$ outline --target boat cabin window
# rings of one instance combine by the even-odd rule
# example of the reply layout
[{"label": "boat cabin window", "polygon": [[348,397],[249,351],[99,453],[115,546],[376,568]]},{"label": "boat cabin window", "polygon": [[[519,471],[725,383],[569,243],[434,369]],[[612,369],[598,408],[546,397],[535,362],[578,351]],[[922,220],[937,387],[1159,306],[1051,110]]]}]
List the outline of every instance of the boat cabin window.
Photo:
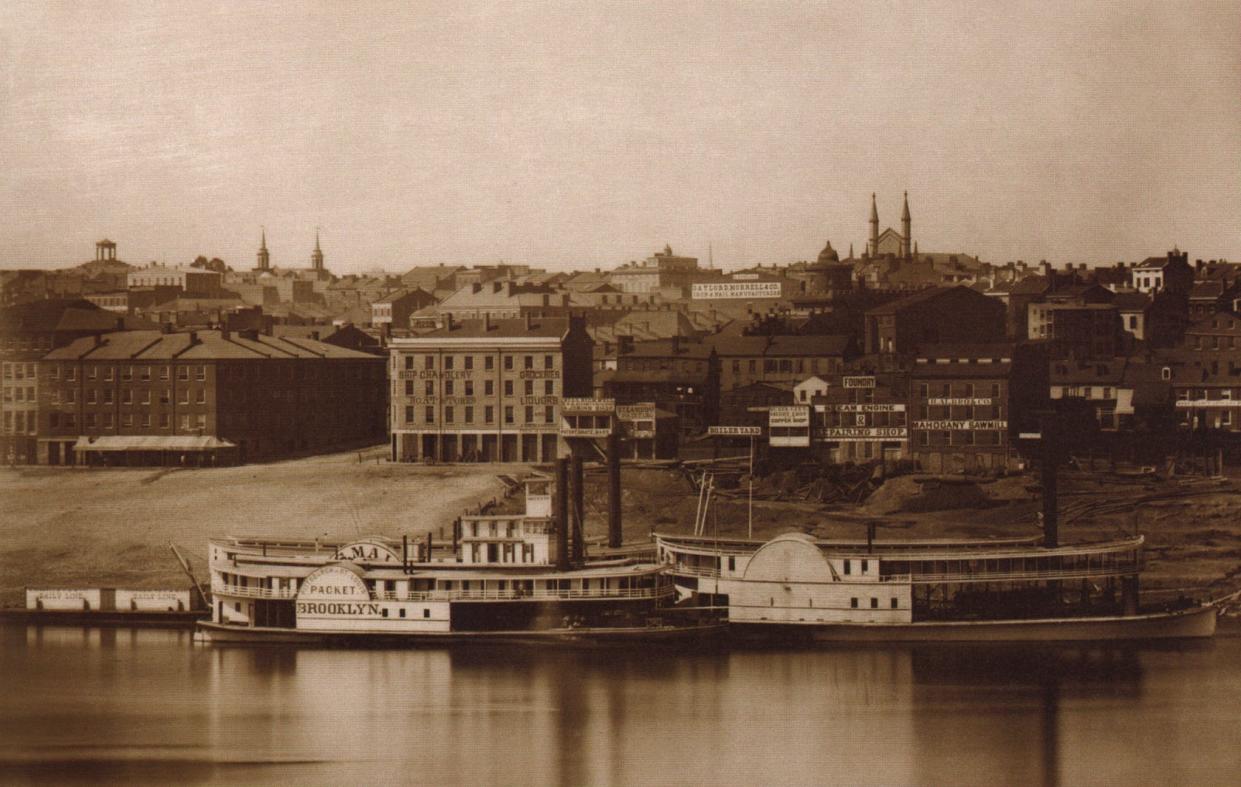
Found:
[{"label": "boat cabin window", "polygon": [[861,571],[864,575],[868,570],[868,560],[862,560],[861,565]]},{"label": "boat cabin window", "polygon": [[387,618],[389,615],[389,610],[386,608],[382,608],[381,613],[383,618]]},{"label": "boat cabin window", "polygon": [[[843,561],[844,575],[851,575],[851,559]],[[856,599],[853,600],[856,602]],[[856,606],[856,603],[853,605]]]},{"label": "boat cabin window", "polygon": [[429,609],[424,607],[423,612],[423,617],[425,618],[429,618]]},{"label": "boat cabin window", "polygon": [[898,607],[898,600],[896,597],[892,597],[891,600],[891,608],[893,609],[897,609]]},{"label": "boat cabin window", "polygon": [[[857,596],[850,599],[850,605],[852,609],[857,609],[859,605]],[[847,561],[846,564],[847,566]]]},{"label": "boat cabin window", "polygon": [[870,600],[872,609],[877,609],[878,607],[878,599],[874,597],[873,596]]},{"label": "boat cabin window", "polygon": [[730,556],[728,559],[728,567],[729,571],[735,571],[736,567],[735,560],[735,556]]},{"label": "boat cabin window", "polygon": [[406,617],[406,610],[402,607],[399,611],[399,617],[404,618]]}]

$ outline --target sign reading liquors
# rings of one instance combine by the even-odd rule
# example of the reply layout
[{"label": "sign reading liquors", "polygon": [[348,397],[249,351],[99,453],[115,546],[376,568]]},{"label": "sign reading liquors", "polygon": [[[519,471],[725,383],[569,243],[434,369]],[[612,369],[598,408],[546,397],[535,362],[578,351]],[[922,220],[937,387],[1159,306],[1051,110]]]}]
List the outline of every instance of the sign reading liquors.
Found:
[{"label": "sign reading liquors", "polygon": [[780,282],[735,281],[733,282],[696,283],[691,286],[692,298],[696,300],[719,299],[743,299],[780,298],[782,294],[782,288]]}]

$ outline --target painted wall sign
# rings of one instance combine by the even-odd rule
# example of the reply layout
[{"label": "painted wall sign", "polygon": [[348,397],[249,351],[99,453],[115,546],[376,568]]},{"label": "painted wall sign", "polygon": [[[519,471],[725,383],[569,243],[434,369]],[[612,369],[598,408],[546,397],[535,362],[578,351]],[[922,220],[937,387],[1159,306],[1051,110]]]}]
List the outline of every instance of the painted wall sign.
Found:
[{"label": "painted wall sign", "polygon": [[400,563],[400,557],[386,545],[379,542],[367,540],[349,544],[339,547],[334,555],[334,559],[341,560],[353,560],[369,562]]},{"label": "painted wall sign", "polygon": [[919,430],[947,431],[952,430],[970,430],[974,431],[981,430],[1000,430],[1007,429],[1007,420],[925,420],[913,422],[912,427]]},{"label": "painted wall sign", "polygon": [[993,399],[988,397],[984,398],[951,398],[937,397],[926,399],[927,404],[933,406],[988,406],[993,403]]},{"label": "painted wall sign", "polygon": [[782,286],[780,282],[749,282],[736,281],[724,283],[696,283],[692,285],[691,292],[693,300],[724,299],[736,299],[779,298],[782,294]]},{"label": "painted wall sign", "polygon": [[769,418],[769,427],[808,427],[810,422],[810,408],[806,406],[780,406],[770,408],[768,412]]},{"label": "painted wall sign", "polygon": [[872,376],[843,376],[842,387],[848,389],[871,389],[875,388],[875,378]]},{"label": "painted wall sign", "polygon": [[708,431],[709,436],[741,436],[756,437],[761,436],[762,432],[761,427],[755,426],[739,426],[717,425],[719,426],[709,426]]},{"label": "painted wall sign", "polygon": [[905,412],[906,408],[905,404],[837,404],[829,406],[831,410],[838,412],[851,413]]},{"label": "painted wall sign", "polygon": [[622,405],[616,407],[616,414],[618,419],[627,421],[654,420],[656,415],[656,407],[654,402],[647,403],[639,403],[631,405]]},{"label": "painted wall sign", "polygon": [[1176,408],[1236,408],[1241,407],[1241,400],[1231,400],[1217,399],[1213,400],[1203,399],[1197,399],[1193,400],[1176,400]]},{"label": "painted wall sign", "polygon": [[562,409],[566,414],[587,413],[610,413],[616,409],[615,399],[601,399],[574,397],[566,397],[562,399]]},{"label": "painted wall sign", "polygon": [[298,593],[298,600],[341,600],[370,601],[370,593],[362,578],[350,568],[342,565],[329,565],[316,570],[304,580]]},{"label": "painted wall sign", "polygon": [[906,440],[908,436],[906,428],[901,427],[828,427],[815,430],[815,437],[823,440],[844,441],[897,440]]}]

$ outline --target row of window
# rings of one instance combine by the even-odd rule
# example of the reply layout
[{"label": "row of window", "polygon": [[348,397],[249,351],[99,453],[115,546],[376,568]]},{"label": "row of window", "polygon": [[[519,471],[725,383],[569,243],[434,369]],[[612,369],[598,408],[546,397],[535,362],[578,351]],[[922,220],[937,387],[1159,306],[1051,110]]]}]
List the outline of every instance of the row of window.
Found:
[{"label": "row of window", "polygon": [[[444,406],[442,423],[449,424],[459,423],[456,419],[457,411],[454,406]],[[475,406],[467,405],[461,408],[463,417],[460,423],[467,424],[475,423]],[[551,424],[556,422],[554,404],[542,407],[542,423]],[[436,407],[427,405],[423,410],[423,418],[422,423],[429,424],[439,423],[436,418]],[[495,406],[488,405],[483,408],[483,424],[495,424]],[[511,406],[504,406],[503,410],[504,424],[515,424],[515,408]],[[535,406],[526,406],[523,413],[524,417],[523,423],[536,423],[535,416],[536,410]],[[412,406],[405,406],[405,423],[412,424],[416,422],[416,408]]]},{"label": "row of window", "polygon": [[37,402],[36,388],[32,386],[3,386],[3,401],[8,402]]},{"label": "row of window", "polygon": [[948,382],[942,383],[921,383],[917,386],[920,398],[938,397],[947,398],[971,398],[977,396],[989,396],[994,399],[1001,397],[1001,383],[985,383],[979,384],[971,383],[955,384]]},{"label": "row of window", "polygon": [[3,379],[7,381],[9,380],[36,379],[36,364],[33,362],[5,362],[1,365],[3,372]]},{"label": "row of window", "polygon": [[[475,381],[466,379],[462,384],[461,396],[474,396],[476,390]],[[444,380],[442,394],[447,397],[457,395],[455,380]],[[423,383],[423,394],[427,396],[436,396],[436,381],[426,379]],[[554,380],[543,380],[543,395],[555,395],[556,391]],[[535,395],[535,380],[524,380],[523,395],[530,396]],[[413,396],[417,395],[415,380],[406,380],[404,390],[405,396]],[[494,396],[494,380],[483,380],[483,396]],[[504,396],[515,396],[514,380],[505,380],[503,386]]]},{"label": "row of window", "polygon": [[[815,373],[838,371],[841,365],[838,359],[811,358],[808,365],[805,359],[762,359],[762,372],[768,374],[783,373],[787,374],[792,373],[803,374],[808,372]],[[731,361],[731,370],[734,375],[742,374],[743,364],[747,373],[753,375],[758,373],[759,367],[759,359],[752,359],[744,360],[736,359]]]},{"label": "row of window", "polygon": [[[152,404],[152,389],[146,388],[137,389],[123,388],[120,392],[119,402],[125,405],[136,404]],[[105,405],[115,404],[116,397],[112,388],[87,388],[84,393],[84,403],[90,405],[101,403]],[[206,404],[206,390],[202,388],[180,388],[179,393],[179,404],[190,404],[192,396],[194,404]],[[72,404],[77,403],[77,388],[67,388],[63,392],[59,389],[53,389],[50,394],[52,405],[61,403]],[[172,404],[173,398],[172,389],[166,388],[158,392],[158,404]]]},{"label": "row of window", "polygon": [[[922,446],[939,445],[966,446],[1001,446],[1003,439],[1003,430],[956,430],[939,432],[918,431],[918,445]],[[932,441],[932,436],[936,437]]]},{"label": "row of window", "polygon": [[[101,377],[105,381],[112,381],[116,379],[127,380],[135,379],[135,368],[138,380],[152,380],[152,366],[148,365],[115,367],[89,364],[84,366],[84,378],[90,380],[95,380]],[[178,365],[176,376],[178,380],[190,380],[191,373],[198,382],[206,379],[206,367],[202,365]],[[63,379],[71,381],[77,379],[77,365],[65,364],[63,368]],[[52,364],[47,367],[49,379],[58,380],[62,378],[62,364]],[[157,366],[159,380],[169,380],[171,375],[171,366]]]},{"label": "row of window", "polygon": [[[850,607],[853,609],[858,609],[860,605],[860,600],[856,597],[852,597],[850,600]],[[870,609],[879,609],[879,599],[875,597],[870,597]],[[899,603],[897,597],[890,597],[890,609],[899,609]]]},{"label": "row of window", "polygon": [[[475,368],[475,356],[446,354],[438,357],[442,357],[442,369],[448,371],[456,369],[460,360],[460,369],[471,370]],[[421,366],[422,370],[435,370],[437,355],[433,353],[421,354],[422,359]],[[542,358],[542,369],[555,369],[555,355],[546,353]],[[527,354],[522,357],[522,368],[530,370],[535,368],[536,356]],[[404,366],[405,370],[415,370],[417,363],[415,354],[405,355]],[[508,370],[515,369],[515,355],[503,355],[503,369]],[[494,369],[495,356],[491,355],[483,355],[483,369],[488,370]]]},{"label": "row of window", "polygon": [[[115,429],[118,420],[114,413],[86,413],[83,417],[83,424],[85,428]],[[151,413],[121,413],[119,420],[121,428],[140,426],[144,428],[151,428],[155,420]],[[76,428],[78,424],[77,415],[73,413],[61,413],[53,412],[48,415],[51,428]],[[206,414],[183,414],[178,418],[181,430],[206,429]],[[169,413],[161,413],[158,417],[158,428],[171,429],[172,419]]]}]

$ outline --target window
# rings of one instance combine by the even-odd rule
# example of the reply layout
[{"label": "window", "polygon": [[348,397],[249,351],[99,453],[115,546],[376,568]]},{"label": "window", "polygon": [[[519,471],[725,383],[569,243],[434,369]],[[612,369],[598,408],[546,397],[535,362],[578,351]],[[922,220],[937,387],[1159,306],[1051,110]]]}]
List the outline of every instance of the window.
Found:
[{"label": "window", "polygon": [[504,361],[503,365],[505,370],[513,370],[513,356],[509,355],[504,356]]},{"label": "window", "polygon": [[484,357],[484,366],[485,370],[492,370],[494,367],[494,357],[489,355]]},{"label": "window", "polygon": [[190,417],[187,413],[180,416],[180,427],[185,430],[190,429]]},{"label": "window", "polygon": [[413,423],[414,419],[414,406],[405,406],[405,423]]},{"label": "window", "polygon": [[435,368],[435,360],[433,355],[428,354],[428,355],[423,356],[424,362],[424,369],[430,370]]},{"label": "window", "polygon": [[879,604],[878,603],[878,598],[874,597],[870,597],[870,605],[872,609],[877,609]]},{"label": "window", "polygon": [[484,413],[484,419],[485,423],[489,424],[494,422],[494,407],[490,405],[485,406]]},{"label": "window", "polygon": [[504,406],[504,421],[506,424],[510,424],[514,423],[514,414],[512,406]]},{"label": "window", "polygon": [[189,370],[188,366],[181,365],[177,367],[177,380],[189,380]]},{"label": "window", "polygon": [[552,355],[544,355],[544,369],[552,369],[554,362]]},{"label": "window", "polygon": [[550,405],[545,406],[545,411],[544,415],[546,423],[554,423],[554,406]]},{"label": "window", "polygon": [[407,370],[412,370],[414,367],[414,358],[411,354],[404,357],[404,368]]},{"label": "window", "polygon": [[454,396],[454,380],[445,380],[444,383],[444,394],[447,396]]},{"label": "window", "polygon": [[115,367],[109,366],[104,369],[105,374],[104,379],[107,381],[113,381],[115,377]]},{"label": "window", "polygon": [[443,368],[446,370],[452,370],[454,367],[454,359],[455,357],[451,355],[444,356],[444,361]]},{"label": "window", "polygon": [[494,385],[492,380],[489,379],[484,381],[484,395],[488,396],[492,396],[494,393]]},{"label": "window", "polygon": [[504,380],[504,396],[513,396],[513,380]]},{"label": "window", "polygon": [[890,605],[891,609],[898,609],[898,600],[895,596],[890,599]]},{"label": "window", "polygon": [[532,355],[525,355],[523,361],[523,368],[529,370],[534,369],[534,359]]},{"label": "window", "polygon": [[474,385],[472,380],[466,380],[464,384],[464,395],[470,397],[474,396]]},{"label": "window", "polygon": [[424,411],[425,421],[427,423],[434,423],[435,419],[434,406],[427,406]]},{"label": "window", "polygon": [[410,380],[406,380],[404,389],[406,397],[414,395],[414,381]]},{"label": "window", "polygon": [[151,416],[148,412],[141,415],[141,426],[145,428],[151,428]]},{"label": "window", "polygon": [[429,612],[429,608],[424,608],[423,611],[423,616],[424,618],[428,618],[430,617]]},{"label": "window", "polygon": [[533,414],[533,406],[526,406],[524,409],[524,423],[533,423],[534,419]]},{"label": "window", "polygon": [[114,428],[115,422],[113,413],[109,412],[103,415],[103,422],[104,428],[110,429]]},{"label": "window", "polygon": [[850,600],[850,608],[856,609],[859,607],[858,598],[853,596]]},{"label": "window", "polygon": [[468,355],[463,357],[464,369],[471,370],[474,368],[474,359],[472,355]]},{"label": "window", "polygon": [[554,380],[545,380],[544,391],[546,395],[554,395]]},{"label": "window", "polygon": [[446,406],[444,409],[444,419],[446,423],[453,423],[454,419],[454,406]]},{"label": "window", "polygon": [[133,401],[132,390],[128,388],[122,389],[122,404],[132,404]]},{"label": "window", "polygon": [[97,425],[97,418],[95,413],[87,413],[85,417],[85,424],[87,428],[95,428]]},{"label": "window", "polygon": [[122,426],[127,427],[133,427],[133,418],[132,414],[127,412],[127,413],[122,414]]},{"label": "window", "polygon": [[199,404],[205,404],[205,388],[197,388],[195,396],[195,402]]},{"label": "window", "polygon": [[527,396],[532,396],[534,393],[534,382],[531,380],[524,380],[524,394]]},{"label": "window", "polygon": [[850,560],[843,561],[844,575],[851,575],[851,569],[852,561]]},{"label": "window", "polygon": [[861,560],[861,571],[863,574],[867,573],[869,566],[869,560]]},{"label": "window", "polygon": [[464,422],[471,425],[474,421],[474,410],[473,406],[466,405],[464,412]]},{"label": "window", "polygon": [[424,394],[427,396],[434,396],[434,382],[430,380],[426,380],[424,386]]},{"label": "window", "polygon": [[167,413],[160,413],[160,428],[170,428],[170,415]]}]

